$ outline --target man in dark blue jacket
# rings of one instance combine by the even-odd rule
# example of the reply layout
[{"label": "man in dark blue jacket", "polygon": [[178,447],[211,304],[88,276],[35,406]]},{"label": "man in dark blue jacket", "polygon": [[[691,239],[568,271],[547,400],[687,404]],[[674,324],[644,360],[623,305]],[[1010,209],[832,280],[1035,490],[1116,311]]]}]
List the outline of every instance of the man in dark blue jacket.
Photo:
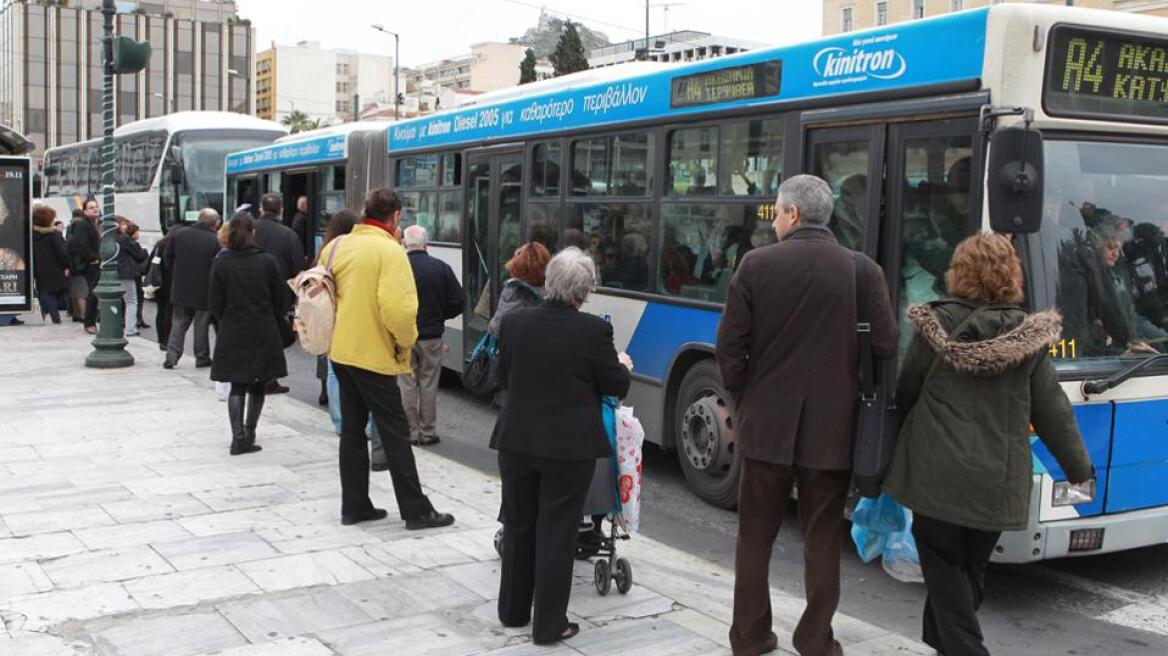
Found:
[{"label": "man in dark blue jacket", "polygon": [[428,235],[423,227],[415,225],[405,228],[403,239],[416,284],[418,301],[417,325],[419,337],[411,353],[413,376],[398,376],[398,382],[410,428],[412,444],[426,446],[438,443],[440,439],[436,433],[436,398],[443,354],[442,339],[445,321],[459,316],[463,311],[465,300],[461,286],[449,264],[427,254]]}]

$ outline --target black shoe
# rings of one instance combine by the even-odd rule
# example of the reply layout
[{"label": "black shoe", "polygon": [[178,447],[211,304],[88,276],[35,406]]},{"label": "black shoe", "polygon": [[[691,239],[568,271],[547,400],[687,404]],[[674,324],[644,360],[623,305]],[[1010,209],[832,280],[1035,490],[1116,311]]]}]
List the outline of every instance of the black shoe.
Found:
[{"label": "black shoe", "polygon": [[9,325],[23,325],[26,323],[20,319],[18,317],[12,316]]},{"label": "black shoe", "polygon": [[369,521],[374,521],[384,519],[388,516],[388,512],[383,509],[374,508],[366,512],[347,515],[342,515],[341,524],[347,526]]},{"label": "black shoe", "polygon": [[440,437],[436,435],[423,435],[415,440],[411,440],[411,444],[415,446],[430,446],[438,444],[440,441]]},{"label": "black shoe", "polygon": [[163,365],[162,365],[164,369],[171,370],[175,368],[176,365],[177,364],[169,361],[164,361]]},{"label": "black shoe", "polygon": [[261,446],[250,443],[247,440],[233,441],[230,450],[230,455],[234,456],[239,455],[257,452],[262,450]]},{"label": "black shoe", "polygon": [[152,327],[151,325],[145,322],[140,321],[136,326],[140,329],[148,329]]},{"label": "black shoe", "polygon": [[72,322],[77,323],[83,323],[84,321],[83,317],[75,316],[72,317]]},{"label": "black shoe", "polygon": [[291,389],[280,384],[278,380],[267,383],[264,389],[265,394],[279,394],[288,393]]},{"label": "black shoe", "polygon": [[161,351],[165,352],[167,349],[166,344],[162,343],[159,343],[158,346],[160,351]]},{"label": "black shoe", "polygon": [[444,527],[452,525],[456,519],[450,513],[441,513],[432,510],[427,514],[419,518],[406,521],[406,530],[418,530]]},{"label": "black shoe", "polygon": [[327,393],[322,393],[318,398],[318,404],[321,406],[328,406],[329,402],[329,398]]},{"label": "black shoe", "polygon": [[196,359],[196,368],[206,368],[212,366],[212,361],[209,357],[205,359]]},{"label": "black shoe", "polygon": [[388,471],[389,467],[388,463],[373,463],[371,466],[371,471],[377,472]]},{"label": "black shoe", "polygon": [[561,641],[570,639],[579,633],[580,628],[578,623],[568,622],[566,627],[560,635],[550,640],[533,638],[533,643],[537,645],[549,645]]}]

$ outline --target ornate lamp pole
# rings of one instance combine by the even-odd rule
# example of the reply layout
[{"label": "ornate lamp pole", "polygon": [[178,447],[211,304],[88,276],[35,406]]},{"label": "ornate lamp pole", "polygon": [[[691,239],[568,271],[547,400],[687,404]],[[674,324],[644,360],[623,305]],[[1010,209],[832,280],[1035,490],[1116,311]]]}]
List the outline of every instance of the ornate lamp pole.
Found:
[{"label": "ornate lamp pole", "polygon": [[119,42],[115,52],[114,17],[117,13],[114,0],[102,0],[103,26],[103,140],[101,149],[103,212],[101,227],[102,236],[101,253],[101,276],[94,293],[99,302],[100,330],[93,342],[94,349],[86,359],[85,366],[97,368],[120,368],[134,365],[134,358],[125,348],[127,342],[124,337],[124,317],[119,305],[123,290],[117,278],[117,259],[119,248],[116,239],[117,226],[114,220],[115,156],[113,135],[115,119],[114,106],[114,73],[134,73],[143,69],[148,61],[150,49],[148,44],[138,44],[124,37]]}]

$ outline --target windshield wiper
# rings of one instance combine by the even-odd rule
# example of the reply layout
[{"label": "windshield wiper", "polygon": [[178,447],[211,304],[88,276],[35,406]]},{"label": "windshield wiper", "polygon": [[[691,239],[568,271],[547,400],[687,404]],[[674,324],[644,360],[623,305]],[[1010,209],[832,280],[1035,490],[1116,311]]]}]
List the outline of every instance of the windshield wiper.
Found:
[{"label": "windshield wiper", "polygon": [[1139,372],[1157,362],[1168,360],[1168,354],[1157,354],[1141,361],[1104,379],[1084,381],[1081,390],[1084,396],[1101,394],[1122,384]]}]

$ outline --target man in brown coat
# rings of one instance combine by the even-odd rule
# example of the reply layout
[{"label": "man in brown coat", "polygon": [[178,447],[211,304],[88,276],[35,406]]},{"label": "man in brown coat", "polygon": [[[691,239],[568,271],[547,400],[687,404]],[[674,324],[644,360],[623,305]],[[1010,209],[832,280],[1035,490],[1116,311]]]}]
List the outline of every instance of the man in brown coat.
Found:
[{"label": "man in brown coat", "polygon": [[[724,384],[737,401],[738,443],[742,459],[734,608],[730,639],[735,655],[760,654],[776,649],[769,593],[769,560],[793,484],[798,487],[800,520],[805,542],[805,585],[807,606],[792,639],[801,656],[825,656],[843,653],[830,626],[839,601],[840,530],[850,478],[855,408],[858,394],[858,345],[853,253],[840,245],[827,225],[832,218],[833,200],[829,186],[816,176],[798,175],[780,185],[773,224],[781,243],[747,253],[733,279],[718,333],[716,353]],[[862,258],[871,291],[872,344],[876,358],[889,359],[896,355],[897,330],[882,269],[868,258]]]}]

